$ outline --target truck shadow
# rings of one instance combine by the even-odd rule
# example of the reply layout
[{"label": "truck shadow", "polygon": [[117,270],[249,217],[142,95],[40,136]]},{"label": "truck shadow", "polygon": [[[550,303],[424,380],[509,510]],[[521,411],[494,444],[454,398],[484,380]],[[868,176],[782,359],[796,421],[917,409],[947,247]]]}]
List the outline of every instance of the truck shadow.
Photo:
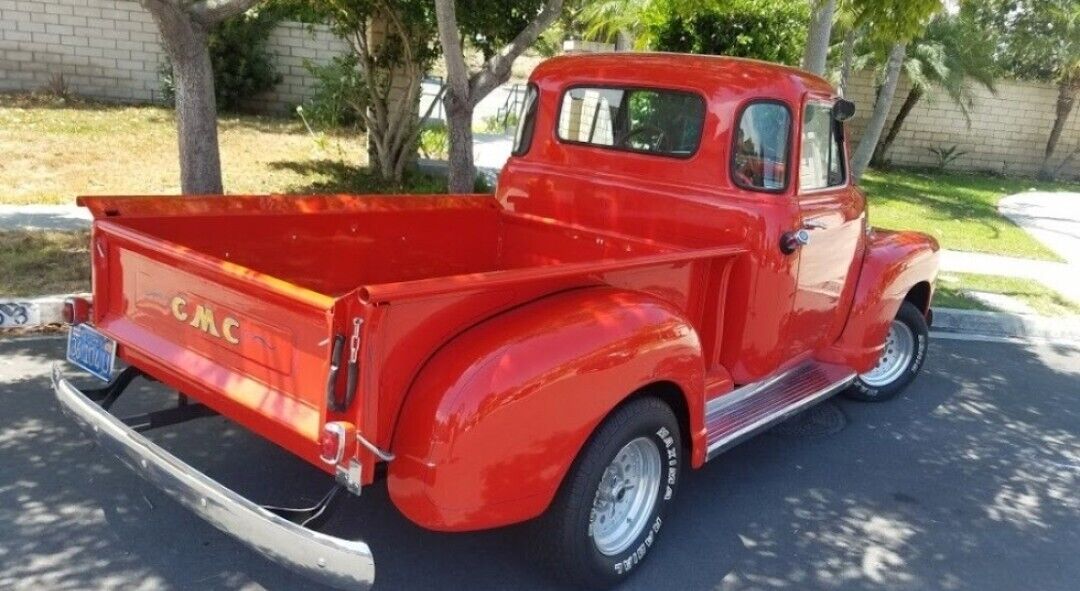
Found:
[{"label": "truck shadow", "polygon": [[[1080,574],[1073,552],[1080,546],[1080,407],[1076,400],[1077,373],[1057,369],[1080,356],[1076,348],[949,342],[935,343],[924,374],[901,398],[884,404],[837,403],[849,420],[846,429],[826,437],[800,438],[769,432],[736,448],[703,469],[686,473],[678,503],[666,523],[664,538],[624,589],[1010,589],[1014,588],[1069,589]],[[0,379],[0,467],[0,589],[164,588],[169,589],[315,589],[320,588],[270,563],[207,525],[97,449],[55,408],[42,365],[62,352],[62,342],[47,344],[0,343],[4,365]],[[413,526],[395,510],[381,484],[348,501],[325,528],[331,534],[364,539],[376,553],[377,589],[557,589],[532,556],[537,543],[528,524],[480,533],[438,534]],[[157,431],[153,438],[188,462],[244,494],[269,503],[298,503],[319,498],[330,482],[314,468],[218,417]],[[149,388],[123,402],[131,413],[162,399],[166,393]]]}]

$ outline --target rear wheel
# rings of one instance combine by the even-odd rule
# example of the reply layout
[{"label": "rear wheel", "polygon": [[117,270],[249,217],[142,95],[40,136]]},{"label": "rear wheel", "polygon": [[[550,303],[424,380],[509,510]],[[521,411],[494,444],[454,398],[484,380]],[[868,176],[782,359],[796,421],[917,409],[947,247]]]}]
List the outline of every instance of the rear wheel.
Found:
[{"label": "rear wheel", "polygon": [[845,394],[850,398],[865,401],[884,401],[895,397],[912,381],[921,370],[928,345],[928,329],[925,318],[918,308],[910,302],[905,301],[891,325],[882,354],[874,368],[869,371],[859,375]]},{"label": "rear wheel", "polygon": [[657,398],[637,398],[616,409],[596,431],[571,468],[555,500],[541,521],[553,572],[574,585],[591,588],[611,586],[626,578],[643,560],[655,542],[667,507],[673,499],[680,474],[683,452],[678,421],[669,407]]}]

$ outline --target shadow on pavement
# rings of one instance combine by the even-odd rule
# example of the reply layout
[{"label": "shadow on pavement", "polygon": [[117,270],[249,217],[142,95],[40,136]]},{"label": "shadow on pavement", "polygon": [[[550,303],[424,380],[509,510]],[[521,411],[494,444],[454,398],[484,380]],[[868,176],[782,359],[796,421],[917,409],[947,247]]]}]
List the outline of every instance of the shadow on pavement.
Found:
[{"label": "shadow on pavement", "polygon": [[[849,425],[834,435],[804,438],[768,433],[732,450],[702,470],[687,474],[674,512],[666,522],[663,540],[624,589],[1014,589],[1067,590],[1080,578],[1080,502],[1080,404],[1077,348],[945,341],[934,344],[923,375],[902,398],[881,405],[837,401]],[[57,409],[47,382],[48,364],[62,355],[63,340],[0,341],[0,589],[317,589],[214,530],[89,444],[80,431]],[[374,548],[378,589],[554,589],[531,555],[535,541],[528,525],[470,534],[433,534],[410,524],[392,506],[381,484],[348,501],[326,527],[330,534],[362,538]],[[248,496],[265,502],[296,503],[318,499],[330,483],[318,470],[218,417],[156,431],[152,437],[193,465]],[[121,399],[117,412],[137,412],[166,400],[161,387],[145,387]]]}]

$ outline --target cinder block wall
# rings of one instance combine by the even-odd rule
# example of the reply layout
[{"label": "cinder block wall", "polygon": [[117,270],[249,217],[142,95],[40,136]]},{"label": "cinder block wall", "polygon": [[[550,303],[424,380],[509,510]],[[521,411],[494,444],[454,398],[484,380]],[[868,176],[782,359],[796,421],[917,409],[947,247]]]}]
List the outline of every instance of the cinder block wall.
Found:
[{"label": "cinder block wall", "polygon": [[[0,91],[34,91],[47,87],[60,75],[70,91],[80,96],[117,101],[158,101],[162,99],[160,71],[165,59],[156,26],[148,12],[135,0],[0,0]],[[283,80],[274,90],[252,100],[253,107],[270,112],[283,112],[300,103],[309,95],[314,80],[304,67],[304,60],[322,63],[348,50],[346,44],[323,26],[307,27],[297,23],[283,23],[272,34],[267,47]]]},{"label": "cinder block wall", "polygon": [[[999,80],[996,95],[979,86],[973,87],[973,105],[969,108],[970,128],[958,106],[940,89],[934,89],[918,103],[906,120],[887,157],[896,165],[925,166],[935,165],[937,160],[928,148],[957,146],[957,150],[967,152],[955,161],[949,168],[1010,174],[1033,175],[1038,171],[1054,119],[1058,91],[1054,85],[1021,81]],[[859,139],[873,106],[875,89],[872,74],[862,72],[856,76],[850,93],[857,106],[857,113],[850,125],[853,143]],[[1080,146],[1080,106],[1076,106],[1068,121],[1056,149],[1055,163]],[[893,120],[910,88],[908,81],[902,78],[885,131]],[[1080,155],[1062,171],[1063,178],[1080,178]]]},{"label": "cinder block wall", "polygon": [[53,77],[62,75],[65,82],[72,91],[85,96],[116,100],[160,100],[159,68],[163,58],[156,27],[149,14],[134,0],[0,0],[0,90],[36,90],[48,85]]}]

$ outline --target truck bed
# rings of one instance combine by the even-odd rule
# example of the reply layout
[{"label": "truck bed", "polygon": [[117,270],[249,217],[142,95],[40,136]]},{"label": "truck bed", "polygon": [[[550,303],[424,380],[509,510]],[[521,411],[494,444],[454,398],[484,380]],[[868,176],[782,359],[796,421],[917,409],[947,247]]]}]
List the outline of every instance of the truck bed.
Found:
[{"label": "truck bed", "polygon": [[115,200],[113,207],[124,212],[115,221],[126,228],[274,277],[330,297],[339,297],[359,287],[568,263],[615,259],[671,251],[671,247],[564,225],[549,219],[518,215],[505,211],[491,197],[361,197],[339,196],[316,200],[293,197],[186,198],[183,203],[170,203],[167,212],[153,206],[166,201],[155,197],[144,202]]},{"label": "truck bed", "polygon": [[[655,293],[714,327],[719,320],[703,314],[704,298],[713,285],[702,281],[716,258],[726,260],[740,248],[726,247],[689,251],[665,244],[514,213],[489,196],[331,196],[309,197],[259,196],[200,197],[87,197],[79,200],[94,213],[94,255],[108,261],[94,279],[94,321],[102,331],[118,341],[120,357],[318,465],[316,444],[323,421],[348,418],[377,443],[388,444],[396,411],[414,374],[437,348],[465,328],[509,308],[564,289],[605,284]],[[334,338],[348,338],[356,321],[363,322],[357,407],[340,417],[327,407],[327,381]],[[206,309],[215,314],[211,320],[195,318]]]}]

